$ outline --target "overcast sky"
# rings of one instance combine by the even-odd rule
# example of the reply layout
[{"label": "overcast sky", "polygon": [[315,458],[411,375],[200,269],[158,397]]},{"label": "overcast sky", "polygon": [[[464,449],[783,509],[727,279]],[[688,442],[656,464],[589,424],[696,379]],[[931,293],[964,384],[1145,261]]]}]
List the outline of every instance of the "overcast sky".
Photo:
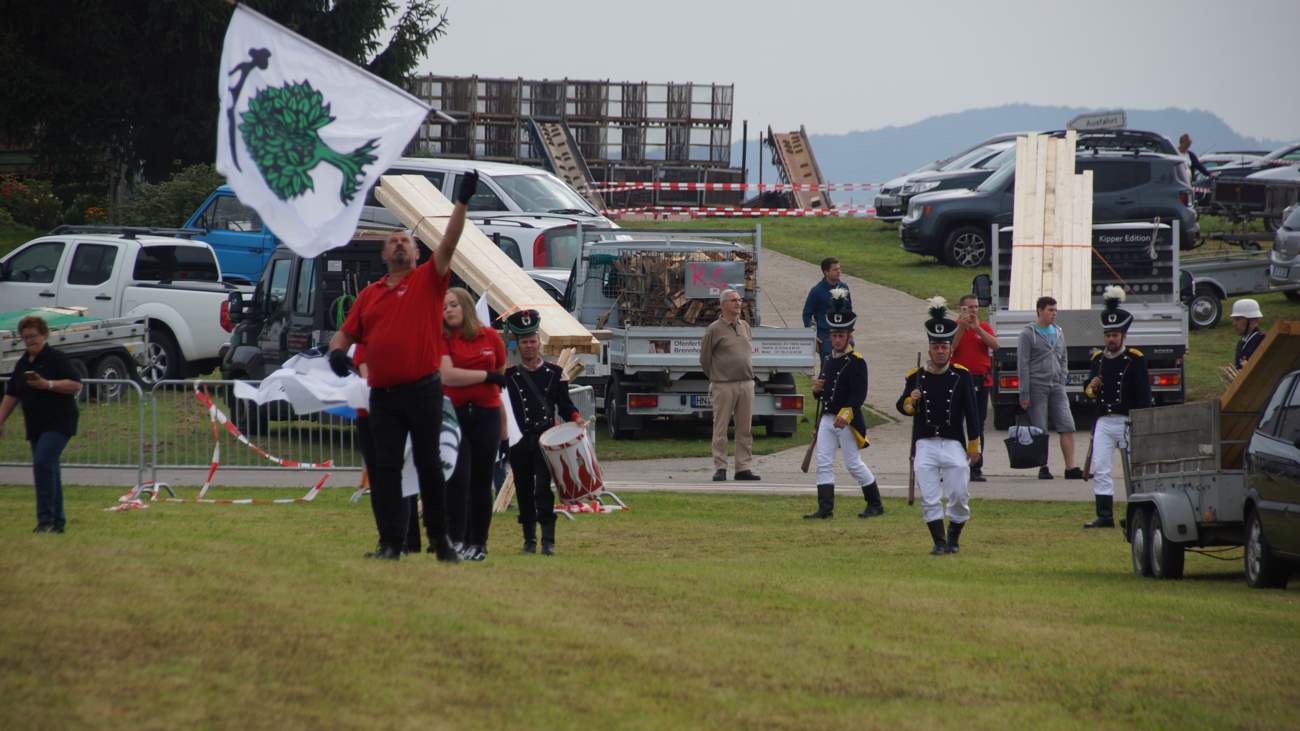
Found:
[{"label": "overcast sky", "polygon": [[1200,108],[1217,114],[1241,134],[1283,140],[1300,139],[1300,0],[1092,0],[1088,2],[989,0],[982,2],[808,2],[765,0],[657,0],[649,3],[618,0],[443,0],[451,21],[450,34],[435,44],[422,69],[440,74],[496,77],[608,79],[618,81],[735,83],[735,135],[740,136],[740,119],[750,120],[752,136],[759,125],[791,130],[802,123],[814,133],[836,133],[910,123],[936,114],[1014,103],[1137,109]]}]

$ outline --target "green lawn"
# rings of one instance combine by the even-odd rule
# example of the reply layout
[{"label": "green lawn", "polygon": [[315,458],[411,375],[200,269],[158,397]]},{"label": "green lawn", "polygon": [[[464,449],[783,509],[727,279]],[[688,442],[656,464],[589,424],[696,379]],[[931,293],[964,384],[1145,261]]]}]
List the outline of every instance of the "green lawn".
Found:
[{"label": "green lawn", "polygon": [[0,722],[3,728],[556,728],[1279,729],[1300,727],[1300,694],[1292,672],[1300,644],[1300,602],[1296,591],[1247,590],[1239,565],[1191,555],[1184,581],[1161,583],[1129,575],[1126,543],[1113,531],[1080,531],[1085,505],[976,501],[961,555],[933,558],[916,509],[890,499],[885,517],[866,522],[848,516],[814,524],[798,519],[808,498],[629,494],[630,512],[561,522],[557,557],[519,556],[512,516],[498,516],[488,561],[447,568],[424,555],[385,565],[360,558],[374,538],[369,509],[346,502],[349,490],[326,491],[313,505],[267,507],[164,505],[122,514],[103,512],[118,489],[70,488],[67,535],[33,535],[31,488],[0,488]]}]

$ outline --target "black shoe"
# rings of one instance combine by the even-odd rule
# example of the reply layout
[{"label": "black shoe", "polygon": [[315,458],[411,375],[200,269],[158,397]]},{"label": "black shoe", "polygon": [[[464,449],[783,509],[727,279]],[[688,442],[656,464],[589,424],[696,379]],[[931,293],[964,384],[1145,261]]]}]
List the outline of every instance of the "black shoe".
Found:
[{"label": "black shoe", "polygon": [[543,540],[541,543],[541,548],[540,553],[544,556],[555,556],[554,543]]},{"label": "black shoe", "polygon": [[883,515],[884,511],[877,482],[874,482],[869,485],[860,486],[867,504],[865,509],[857,515],[860,518],[868,518]]},{"label": "black shoe", "polygon": [[1047,466],[1042,466],[1039,470],[1038,475],[1038,479],[1043,480],[1049,480],[1054,479],[1053,476]]},{"label": "black shoe", "polygon": [[554,546],[555,546],[555,523],[544,523],[541,527],[541,555],[547,556],[551,556],[555,554]]},{"label": "black shoe", "polygon": [[537,550],[537,544],[535,532],[535,524],[531,523],[521,523],[523,536],[523,544],[521,549],[521,553],[528,554],[535,554]]},{"label": "black shoe", "polygon": [[50,530],[51,533],[60,534],[64,534],[65,530],[63,526],[53,526]]},{"label": "black shoe", "polygon": [[818,502],[818,507],[816,511],[803,516],[804,519],[828,519],[833,517],[834,497],[834,484],[817,484]]},{"label": "black shoe", "polygon": [[31,531],[34,533],[46,533],[53,532],[53,526],[48,524],[39,524]]},{"label": "black shoe", "polygon": [[738,481],[760,481],[761,477],[748,470],[735,472],[734,479]]},{"label": "black shoe", "polygon": [[726,469],[719,469],[713,474],[712,480],[720,482],[722,481],[726,481]]},{"label": "black shoe", "polygon": [[950,521],[948,525],[947,540],[947,549],[948,553],[959,553],[959,538],[965,523],[955,523]]},{"label": "black shoe", "polygon": [[1084,476],[1081,468],[1075,467],[1077,468],[1069,468],[1064,471],[1064,479],[1084,480]]},{"label": "black shoe", "polygon": [[970,482],[987,482],[986,478],[983,474],[981,469],[977,468],[972,468],[970,472]]},{"label": "black shoe", "polygon": [[401,556],[403,550],[380,544],[374,551],[365,554],[366,558],[397,561]]},{"label": "black shoe", "polygon": [[538,546],[536,540],[529,540],[524,542],[521,548],[521,553],[526,554],[537,554]]},{"label": "black shoe", "polygon": [[1097,516],[1093,522],[1084,524],[1084,529],[1101,528],[1114,528],[1115,524],[1113,518],[1113,496],[1099,495],[1095,495],[1096,514]]},{"label": "black shoe", "polygon": [[930,532],[934,545],[929,555],[944,555],[948,552],[948,548],[944,533],[944,523],[942,518],[926,523]]},{"label": "black shoe", "polygon": [[429,547],[435,554],[439,562],[455,564],[459,563],[460,559],[457,551],[449,539],[443,538],[442,540]]}]

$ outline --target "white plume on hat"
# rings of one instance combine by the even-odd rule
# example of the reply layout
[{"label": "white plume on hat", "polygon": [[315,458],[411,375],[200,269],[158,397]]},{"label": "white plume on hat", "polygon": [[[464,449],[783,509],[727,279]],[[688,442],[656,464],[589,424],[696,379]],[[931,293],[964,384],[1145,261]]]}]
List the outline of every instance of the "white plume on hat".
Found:
[{"label": "white plume on hat", "polygon": [[926,301],[928,306],[931,317],[935,319],[942,319],[946,313],[947,309],[947,303],[945,298],[939,295],[930,298]]},{"label": "white plume on hat", "polygon": [[830,290],[830,297],[833,299],[843,299],[847,297],[849,293],[847,288],[843,287],[837,287]]},{"label": "white plume on hat", "polygon": [[1126,293],[1124,289],[1117,285],[1108,285],[1104,290],[1103,295],[1103,299],[1107,301],[1114,299],[1117,304],[1125,301],[1126,297]]}]

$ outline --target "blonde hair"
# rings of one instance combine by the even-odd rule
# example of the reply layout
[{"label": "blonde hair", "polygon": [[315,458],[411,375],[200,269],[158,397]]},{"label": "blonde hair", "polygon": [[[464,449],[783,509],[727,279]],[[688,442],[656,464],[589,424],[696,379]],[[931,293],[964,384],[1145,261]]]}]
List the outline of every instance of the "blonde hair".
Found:
[{"label": "blonde hair", "polygon": [[[447,290],[449,294],[453,294],[461,307],[463,316],[462,324],[459,329],[461,337],[466,340],[471,340],[477,337],[480,329],[480,325],[475,308],[475,302],[469,291],[461,287],[452,287]],[[448,335],[452,334],[444,318],[443,325],[443,331]]]}]

